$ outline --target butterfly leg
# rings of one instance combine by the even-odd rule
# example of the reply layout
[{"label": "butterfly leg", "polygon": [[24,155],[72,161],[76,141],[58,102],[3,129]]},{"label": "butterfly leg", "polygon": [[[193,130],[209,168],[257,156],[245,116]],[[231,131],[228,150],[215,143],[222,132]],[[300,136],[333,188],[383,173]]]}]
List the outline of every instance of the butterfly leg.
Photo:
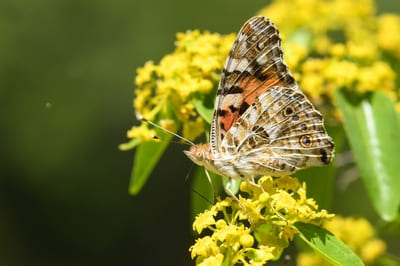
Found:
[{"label": "butterfly leg", "polygon": [[215,189],[213,184],[212,181],[211,177],[210,177],[209,173],[206,168],[204,168],[206,176],[210,184],[213,194],[213,201],[215,204],[216,196]]},{"label": "butterfly leg", "polygon": [[230,187],[232,183],[232,179],[228,179],[228,181],[224,189],[226,193],[237,201],[240,206],[244,211],[247,215],[250,223],[253,224],[253,221],[246,207],[245,206],[239,199],[230,189]]},{"label": "butterfly leg", "polygon": [[248,182],[249,184],[254,186],[258,188],[263,192],[265,192],[265,191],[261,185],[260,185],[256,182],[254,177],[251,177],[251,179],[245,182]]}]

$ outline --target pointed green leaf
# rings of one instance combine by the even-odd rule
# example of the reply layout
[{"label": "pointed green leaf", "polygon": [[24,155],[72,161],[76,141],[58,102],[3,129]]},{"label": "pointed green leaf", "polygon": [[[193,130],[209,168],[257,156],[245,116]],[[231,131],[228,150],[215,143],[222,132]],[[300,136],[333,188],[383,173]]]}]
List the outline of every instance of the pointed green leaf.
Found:
[{"label": "pointed green leaf", "polygon": [[320,227],[311,224],[299,223],[295,223],[295,227],[299,230],[298,236],[304,241],[313,249],[317,252],[328,261],[334,265],[350,265],[355,266],[360,265],[364,265],[360,258],[341,241],[328,231]]},{"label": "pointed green leaf", "polygon": [[136,151],[134,158],[133,166],[129,188],[130,194],[134,195],[138,194],[150,175],[153,169],[166,149],[172,137],[172,134],[164,134],[158,131],[157,135],[162,137],[160,142],[150,141],[140,144]]},{"label": "pointed green leaf", "polygon": [[206,106],[207,102],[203,102],[205,101],[199,98],[193,98],[192,101],[197,111],[200,115],[207,123],[211,124],[212,120],[214,107],[212,105],[210,106]]},{"label": "pointed green leaf", "polygon": [[299,181],[306,183],[307,187],[307,196],[314,199],[318,203],[319,208],[324,209],[329,209],[331,205],[335,187],[336,169],[333,162],[329,166],[319,167],[308,168],[295,173],[293,176],[299,179]]},{"label": "pointed green leaf", "polygon": [[[301,182],[306,182],[307,186],[307,196],[315,199],[321,209],[329,209],[331,205],[332,200],[335,187],[336,172],[335,162],[335,158],[329,165],[321,167],[314,167],[305,169],[295,173],[294,176],[298,178]],[[344,133],[343,128],[338,126],[334,127],[329,127],[328,125],[327,129],[329,136],[331,136],[334,141],[335,145],[335,154],[341,153],[345,136]]]},{"label": "pointed green leaf", "polygon": [[377,213],[385,220],[390,221],[396,217],[400,202],[399,154],[400,148],[400,128],[397,114],[394,103],[388,96],[380,92],[373,93],[371,97],[354,102],[350,96],[341,91],[337,91],[336,94],[338,105],[343,115],[343,122],[355,159],[360,171],[369,196]]},{"label": "pointed green leaf", "polygon": [[[204,167],[196,167],[195,173],[193,177],[192,189],[191,196],[191,203],[192,221],[196,215],[202,212],[210,207],[214,202],[214,197],[212,187],[207,178],[205,172]],[[221,177],[211,172],[209,172],[215,191],[217,197],[221,189]]]}]

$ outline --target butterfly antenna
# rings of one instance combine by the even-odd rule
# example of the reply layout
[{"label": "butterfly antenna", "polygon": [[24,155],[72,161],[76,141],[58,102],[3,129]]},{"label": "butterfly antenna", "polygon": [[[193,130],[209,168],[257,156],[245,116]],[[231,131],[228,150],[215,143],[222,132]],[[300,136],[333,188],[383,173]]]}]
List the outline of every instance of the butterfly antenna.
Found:
[{"label": "butterfly antenna", "polygon": [[187,174],[185,178],[185,182],[188,183],[189,178],[193,169],[194,164],[192,163]]},{"label": "butterfly antenna", "polygon": [[[192,146],[195,146],[195,144],[189,140],[167,129],[162,127],[159,125],[145,118],[140,114],[136,114],[138,120],[145,122],[168,133],[169,133],[178,138],[186,142]],[[151,136],[155,139],[160,139],[160,138],[156,136]]]},{"label": "butterfly antenna", "polygon": [[[155,140],[157,140],[161,142],[166,141],[164,140],[158,136],[156,135],[151,135],[151,138]],[[178,144],[182,144],[180,142],[176,141],[168,141],[168,142]]]},{"label": "butterfly antenna", "polygon": [[[197,191],[195,189],[191,188],[192,192],[196,194],[207,202],[211,205],[215,204],[212,202],[203,195]],[[214,201],[215,203],[215,200]]]}]

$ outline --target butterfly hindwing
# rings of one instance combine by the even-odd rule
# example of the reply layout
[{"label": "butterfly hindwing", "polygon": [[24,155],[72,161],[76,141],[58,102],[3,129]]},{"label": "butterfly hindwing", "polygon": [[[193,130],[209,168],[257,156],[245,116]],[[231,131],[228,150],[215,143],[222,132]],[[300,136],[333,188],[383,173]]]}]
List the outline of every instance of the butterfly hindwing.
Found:
[{"label": "butterfly hindwing", "polygon": [[296,87],[282,87],[276,86],[261,95],[233,125],[222,142],[220,148],[229,154],[240,154],[240,159],[248,163],[240,163],[246,166],[241,170],[243,173],[255,175],[260,174],[273,174],[278,175],[289,174],[299,169],[311,166],[320,166],[328,163],[332,160],[334,147],[333,141],[327,134],[323,124],[323,117],[306,98],[305,95]]}]

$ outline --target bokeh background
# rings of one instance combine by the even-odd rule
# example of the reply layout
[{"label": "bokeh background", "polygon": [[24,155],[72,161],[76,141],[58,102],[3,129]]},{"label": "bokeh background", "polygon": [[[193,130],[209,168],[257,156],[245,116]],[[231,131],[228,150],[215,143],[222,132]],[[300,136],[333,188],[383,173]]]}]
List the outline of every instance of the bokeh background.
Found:
[{"label": "bokeh background", "polygon": [[[175,33],[189,29],[200,29],[223,33],[236,32],[244,22],[270,1],[213,0],[195,1],[174,0],[170,1],[130,1],[48,0],[30,1],[0,0],[0,216],[0,265],[191,265],[188,249],[192,243],[189,196],[191,189],[185,178],[190,170],[191,164],[181,151],[186,147],[172,144],[140,194],[134,198],[127,193],[134,152],[119,152],[117,145],[126,141],[126,132],[135,122],[132,106],[134,70],[148,60],[156,61],[174,49]],[[353,214],[366,216],[373,220],[374,216],[359,180],[348,185],[338,184],[339,190],[334,206],[345,215]],[[377,2],[378,12],[400,12],[400,1],[381,0]],[[348,200],[361,202],[357,210],[351,209]]]}]

